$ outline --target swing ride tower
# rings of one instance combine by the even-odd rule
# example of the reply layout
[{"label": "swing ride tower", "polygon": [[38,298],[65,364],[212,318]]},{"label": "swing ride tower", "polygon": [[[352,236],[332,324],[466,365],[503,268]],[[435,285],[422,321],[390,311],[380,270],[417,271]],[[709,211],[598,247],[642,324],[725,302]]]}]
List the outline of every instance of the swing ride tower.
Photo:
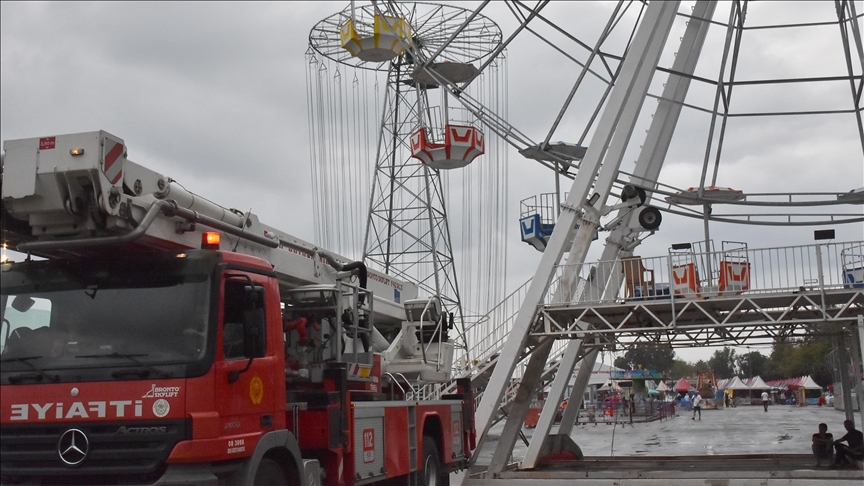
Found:
[{"label": "swing ride tower", "polygon": [[[375,77],[375,98],[358,104],[375,110],[379,117],[374,143],[364,148],[375,160],[361,170],[370,170],[365,235],[350,237],[361,242],[364,263],[416,284],[425,293],[440,296],[451,325],[456,325],[457,345],[464,345],[463,326],[465,318],[454,255],[458,253],[471,260],[470,249],[462,249],[472,230],[461,228],[455,251],[450,219],[447,210],[448,201],[466,208],[461,218],[471,213],[470,190],[451,195],[448,181],[459,182],[458,172],[470,173],[472,162],[493,165],[483,173],[495,173],[492,186],[506,189],[493,138],[489,147],[476,119],[452,100],[454,94],[441,84],[460,83],[466,91],[498,104],[504,93],[495,89],[498,75],[494,69],[482,79],[468,86],[481,73],[475,66],[494,53],[501,40],[500,29],[490,19],[461,8],[419,3],[375,3],[362,6],[353,2],[342,11],[319,22],[310,32],[310,50],[320,73],[328,62],[336,72],[354,70],[354,84],[360,83],[356,71],[372,72]],[[335,102],[323,88],[319,99],[309,103]],[[469,306],[476,312],[491,304],[486,302]],[[340,129],[329,126],[319,127],[319,133]],[[331,216],[326,210],[319,211],[325,220]],[[495,216],[500,227],[504,224],[503,217]],[[368,114],[363,114],[365,124],[371,123]],[[330,184],[332,179],[323,178],[320,184]],[[472,279],[463,269],[461,278]],[[344,170],[356,171],[357,164]],[[354,212],[359,200],[353,198]],[[494,256],[503,260],[503,251]],[[493,198],[503,200],[497,192]]]}]

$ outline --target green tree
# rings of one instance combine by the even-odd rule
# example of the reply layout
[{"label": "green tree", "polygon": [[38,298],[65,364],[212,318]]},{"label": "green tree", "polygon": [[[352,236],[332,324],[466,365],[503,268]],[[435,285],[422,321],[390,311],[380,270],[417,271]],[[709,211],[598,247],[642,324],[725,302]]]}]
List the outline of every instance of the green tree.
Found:
[{"label": "green tree", "polygon": [[764,355],[757,351],[751,351],[750,353],[744,354],[738,356],[736,361],[738,371],[742,374],[748,375],[748,377],[759,376],[766,378],[768,369],[769,357]]},{"label": "green tree", "polygon": [[775,343],[769,360],[765,367],[765,380],[790,378],[809,375],[822,386],[826,386],[832,382],[832,376],[825,359],[826,355],[833,349],[832,337],[817,336],[798,340]]},{"label": "green tree", "polygon": [[719,379],[724,378],[730,378],[736,374],[736,355],[735,350],[725,346],[723,349],[715,351],[714,353],[707,363],[709,368],[715,372],[715,376]]},{"label": "green tree", "polygon": [[613,364],[617,367],[632,370],[641,368],[650,370],[665,371],[671,370],[675,360],[675,356],[674,349],[669,345],[660,345],[649,343],[636,343],[633,347],[626,351],[624,355],[616,359]]},{"label": "green tree", "polygon": [[692,364],[688,362],[683,360],[675,359],[671,368],[670,374],[669,378],[677,380],[683,377],[691,376],[695,374],[696,367]]}]

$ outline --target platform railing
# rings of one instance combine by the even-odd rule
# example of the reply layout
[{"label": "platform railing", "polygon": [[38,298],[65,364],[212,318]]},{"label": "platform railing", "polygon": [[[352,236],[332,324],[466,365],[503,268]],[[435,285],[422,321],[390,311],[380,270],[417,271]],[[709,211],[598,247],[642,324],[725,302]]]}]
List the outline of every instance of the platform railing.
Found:
[{"label": "platform railing", "polygon": [[[468,376],[475,377],[490,371],[495,366],[499,354],[504,345],[529,287],[531,278],[488,312],[467,326],[465,332],[469,345],[467,352],[458,354],[454,360],[453,377]],[[523,376],[528,361],[524,359],[517,364],[512,376],[513,382],[501,401],[502,407],[511,401],[518,390],[519,379]],[[555,369],[563,354],[566,347],[566,341],[556,341],[548,359],[550,369]],[[440,395],[454,392],[455,382],[448,385],[435,387],[434,393]],[[545,301],[549,302],[556,291],[559,282],[557,277],[551,284]],[[475,395],[475,407],[482,396],[482,391]]]},{"label": "platform railing", "polygon": [[[458,352],[454,357],[454,365],[453,376],[468,376],[491,364],[490,360],[495,358],[505,343],[531,282],[530,278],[492,309],[472,322],[466,325],[465,335],[469,345],[466,352]],[[551,297],[557,288],[559,280],[555,279],[550,286],[546,301],[551,301]]]},{"label": "platform railing", "polygon": [[[531,196],[520,201],[520,218],[534,214],[540,214],[541,224],[555,224],[558,214],[558,199],[555,193],[542,193],[542,194]],[[565,194],[564,199],[567,199]]]},{"label": "platform railing", "polygon": [[[575,292],[580,304],[597,304],[657,299],[685,299],[729,295],[779,292],[864,286],[864,241],[854,241],[758,249],[747,249],[743,243],[725,242],[719,251],[702,252],[692,251],[698,245],[662,256],[644,257],[587,263],[580,266]],[[477,376],[492,368],[506,340],[530,284],[529,279],[494,308],[467,326],[465,331],[469,346],[464,354],[457,355],[454,364],[453,376]],[[739,264],[739,288],[728,286],[720,291],[720,268],[725,261]],[[675,283],[675,271],[690,263],[699,279],[692,293],[680,283]],[[556,342],[548,361],[550,368],[556,366],[567,344],[564,340]],[[556,290],[565,265],[558,267],[544,302],[549,305]],[[603,301],[602,294],[607,282],[617,290],[617,297]],[[419,392],[427,396],[448,393],[446,386]],[[516,381],[523,375],[527,360],[516,365],[513,376]],[[502,400],[502,405],[511,400],[517,387],[513,387],[513,393],[506,393]],[[625,274],[625,264],[630,266],[630,281]],[[740,268],[747,268],[746,276],[740,273]],[[676,294],[676,284],[680,293]]]},{"label": "platform railing", "polygon": [[600,401],[591,401],[587,403],[579,410],[575,423],[581,425],[601,423],[642,423],[668,419],[674,416],[674,403],[647,400],[631,408],[629,404],[604,402]]},{"label": "platform railing", "polygon": [[[583,264],[578,272],[582,279],[580,304],[597,304],[666,298],[683,299],[807,291],[864,287],[864,241],[844,242],[755,249],[732,245],[718,251],[702,252],[693,251],[692,247],[672,250],[665,256],[646,257],[642,256]],[[609,284],[618,291],[615,299],[603,299],[603,287],[600,282]],[[557,275],[561,274],[566,266],[562,265],[556,269]],[[685,271],[692,264],[692,273]],[[598,284],[586,285],[596,280]]]},{"label": "platform railing", "polygon": [[530,279],[525,283],[515,290],[491,310],[466,325],[465,334],[468,345],[468,351],[454,355],[454,376],[467,376],[497,353],[507,336],[530,283]]}]

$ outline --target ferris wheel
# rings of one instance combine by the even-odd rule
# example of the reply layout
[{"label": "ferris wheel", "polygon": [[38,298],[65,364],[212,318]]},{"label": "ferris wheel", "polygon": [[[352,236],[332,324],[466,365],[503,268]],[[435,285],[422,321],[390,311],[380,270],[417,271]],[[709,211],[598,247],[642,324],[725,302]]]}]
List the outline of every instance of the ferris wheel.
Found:
[{"label": "ferris wheel", "polygon": [[[444,269],[453,265],[447,213],[441,210],[446,187],[439,184],[478,167],[476,163],[456,171],[445,169],[467,165],[471,154],[483,149],[479,143],[462,151],[468,157],[438,165],[427,185],[425,171],[437,164],[431,148],[445,154],[448,125],[468,125],[485,141],[485,158],[499,145],[500,158],[505,159],[508,146],[548,169],[555,179],[556,192],[525,198],[520,213],[523,221],[538,220],[533,234],[523,234],[523,240],[543,252],[562,204],[561,180],[575,178],[613,86],[618,82],[624,60],[633,49],[632,38],[647,9],[643,2],[622,1],[610,7],[607,22],[577,29],[556,19],[572,19],[550,11],[563,6],[543,1],[531,7],[516,1],[506,3],[520,25],[504,42],[496,24],[481,14],[485,3],[475,12],[435,4],[382,2],[363,6],[352,5],[318,23],[310,34],[310,54],[320,72],[326,61],[382,75],[375,82],[386,83],[386,90],[376,91],[375,116],[364,123],[377,129],[373,180],[364,180],[362,186],[373,188],[367,213],[357,218],[366,220],[364,256],[383,267],[421,269],[421,263]],[[671,98],[657,86],[647,94],[665,110],[678,110],[682,117],[703,116],[701,134],[693,131],[698,124],[689,119],[678,128],[703,144],[690,161],[701,161],[700,174],[685,181],[672,172],[645,174],[624,163],[614,177],[613,187],[623,195],[628,184],[637,195],[653,197],[640,223],[651,232],[660,224],[658,208],[669,214],[705,220],[705,245],[709,245],[708,222],[783,226],[858,223],[863,219],[858,212],[816,213],[812,208],[861,204],[861,191],[813,192],[789,185],[774,185],[775,191],[753,188],[753,177],[737,183],[729,180],[730,156],[738,155],[733,140],[746,126],[807,117],[847,117],[850,122],[841,127],[864,148],[860,101],[861,50],[854,3],[843,1],[834,18],[819,22],[783,20],[778,14],[758,15],[767,5],[749,8],[746,2],[730,10],[729,19],[719,19],[713,29],[722,35],[710,48],[710,64],[694,72],[673,64],[673,58],[658,68],[672,80],[686,79],[694,85],[687,99]],[[559,110],[545,110],[551,115],[548,132],[538,132],[542,125],[526,127],[509,119],[501,97],[474,97],[481,80],[506,60],[502,48],[530,33],[561,55],[556,63],[573,65],[573,83],[558,101]],[[837,50],[847,62],[833,75],[810,74],[784,78],[771,73],[745,74],[754,61],[748,59],[747,41],[759,33],[795,29],[814,30],[840,26],[844,41]],[[793,97],[785,101],[776,96],[755,98],[747,91],[762,86],[780,93],[788,86],[817,86],[816,93],[844,83],[852,85],[852,107],[816,106],[816,97]],[[663,157],[669,148],[658,149],[655,141],[637,138],[615,150],[639,152],[640,142],[653,149],[641,151]],[[458,296],[456,280],[448,277],[428,289],[450,288]],[[423,247],[425,257],[406,257],[406,253]],[[419,203],[432,218],[408,210]],[[394,214],[421,227],[409,230]],[[726,215],[716,209],[731,206],[740,211]],[[353,85],[363,85],[363,77],[354,73]],[[563,142],[553,141],[557,133],[569,133]],[[440,275],[440,271],[423,270],[426,275]],[[706,95],[698,102],[692,93]],[[341,73],[330,67],[334,79]],[[641,237],[627,244],[639,245]],[[463,203],[459,209],[476,207]],[[480,310],[493,306],[473,305]]]},{"label": "ferris wheel", "polygon": [[[547,339],[537,309],[563,301],[599,282],[613,282],[599,267],[585,264],[587,248],[600,230],[608,234],[601,261],[610,262],[632,251],[659,228],[661,213],[704,221],[704,251],[711,252],[709,223],[790,227],[840,224],[860,228],[864,194],[859,175],[864,149],[861,90],[864,58],[856,3],[842,0],[833,5],[811,4],[791,9],[771,3],[734,2],[725,11],[714,1],[698,1],[691,6],[673,2],[622,1],[604,6],[607,15],[582,24],[563,2],[504,2],[519,24],[505,41],[484,15],[488,2],[452,21],[459,8],[387,2],[361,8],[353,5],[319,23],[310,35],[310,50],[320,73],[323,59],[386,77],[386,88],[376,100],[378,129],[364,250],[366,260],[406,276],[421,268],[436,281],[418,279],[429,289],[458,296],[448,215],[443,209],[448,180],[479,165],[470,153],[497,143],[550,170],[556,190],[523,204],[522,220],[533,217],[535,234],[522,234],[524,241],[545,254],[531,282],[512,295],[529,295],[534,300],[496,305],[484,318],[491,326],[481,329],[492,338],[472,360],[482,366],[498,355],[507,361],[488,366],[488,387],[477,411],[482,428],[501,417],[498,408],[508,386],[527,369],[536,374],[527,384],[540,387],[541,368],[525,361],[572,364],[598,350],[565,351],[564,347],[526,346],[529,334],[537,342]],[[545,121],[514,119],[476,88],[503,58],[503,49],[526,37],[559,56],[554,59],[532,51],[534,93],[545,102],[535,104]],[[485,146],[471,146],[460,162],[438,163],[430,150],[443,143],[458,115],[482,134]],[[569,66],[563,89],[553,91],[540,69]],[[673,330],[665,334],[644,334],[639,339],[668,340],[685,347],[691,337]],[[795,55],[763,48],[770,43],[759,36],[785,34],[778,46],[794,46]],[[817,153],[804,156],[819,137],[834,141]],[[462,32],[479,35],[476,48],[460,44]],[[555,226],[567,232],[549,252]],[[440,35],[429,35],[430,18],[440,19]],[[519,307],[518,314],[489,316],[494,311]],[[637,340],[610,338],[620,350]],[[507,427],[519,428],[522,418],[510,417]],[[567,265],[557,266],[572,240]],[[561,189],[565,178],[574,180],[569,194]],[[813,176],[791,178],[803,168]],[[812,190],[816,180],[826,189]]]}]

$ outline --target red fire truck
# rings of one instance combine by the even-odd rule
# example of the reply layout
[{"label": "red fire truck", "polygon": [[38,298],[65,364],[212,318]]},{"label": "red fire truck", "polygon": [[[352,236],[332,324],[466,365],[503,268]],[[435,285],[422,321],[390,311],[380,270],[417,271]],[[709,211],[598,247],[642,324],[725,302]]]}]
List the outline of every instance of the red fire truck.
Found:
[{"label": "red fire truck", "polygon": [[453,346],[447,334],[453,324],[435,296],[419,296],[417,286],[372,270],[261,223],[253,213],[227,209],[190,192],[172,180],[129,160],[124,140],[102,131],[5,141],[2,178],[2,236],[4,244],[29,256],[24,262],[2,264],[2,326],[0,330],[0,481],[4,484],[288,484],[292,485],[447,484],[449,472],[465,467],[475,442],[470,384],[457,381],[456,393],[436,395],[429,385],[451,382]]}]

